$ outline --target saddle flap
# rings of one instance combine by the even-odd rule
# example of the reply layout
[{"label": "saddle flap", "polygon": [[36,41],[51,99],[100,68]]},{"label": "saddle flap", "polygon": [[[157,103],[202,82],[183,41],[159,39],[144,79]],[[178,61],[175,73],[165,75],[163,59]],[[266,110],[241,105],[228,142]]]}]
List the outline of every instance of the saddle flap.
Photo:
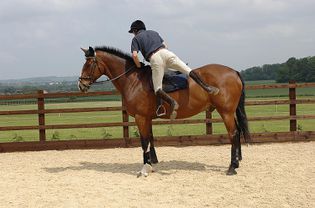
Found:
[{"label": "saddle flap", "polygon": [[167,72],[166,74],[165,72],[163,79],[163,83],[162,87],[165,92],[171,92],[182,89],[186,89],[188,85],[188,76],[179,72]]},{"label": "saddle flap", "polygon": [[[184,74],[180,72],[176,71],[167,70],[164,74],[162,84],[162,89],[166,92],[168,93],[183,89],[186,89],[188,86],[188,75]],[[152,78],[152,73],[150,65],[143,67],[144,71],[148,77],[149,79],[149,84],[150,88],[154,91],[153,83]]]}]

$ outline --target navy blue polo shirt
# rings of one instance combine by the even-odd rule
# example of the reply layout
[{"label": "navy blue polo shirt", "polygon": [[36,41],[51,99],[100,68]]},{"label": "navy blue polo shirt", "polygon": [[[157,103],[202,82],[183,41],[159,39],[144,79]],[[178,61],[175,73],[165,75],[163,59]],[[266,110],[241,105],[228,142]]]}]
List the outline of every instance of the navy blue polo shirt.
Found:
[{"label": "navy blue polo shirt", "polygon": [[158,33],[154,31],[150,30],[140,30],[138,34],[132,39],[131,48],[131,52],[135,51],[139,52],[140,50],[142,54],[147,61],[149,61],[148,59],[152,52],[163,46],[164,46],[163,43],[164,41]]}]

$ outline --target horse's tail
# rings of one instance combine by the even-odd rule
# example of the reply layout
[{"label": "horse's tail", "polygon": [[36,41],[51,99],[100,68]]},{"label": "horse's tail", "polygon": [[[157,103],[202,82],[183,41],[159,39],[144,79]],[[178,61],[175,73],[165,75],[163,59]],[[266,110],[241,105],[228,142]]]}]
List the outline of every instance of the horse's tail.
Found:
[{"label": "horse's tail", "polygon": [[239,129],[241,134],[243,134],[245,142],[247,143],[251,141],[251,137],[249,132],[247,116],[245,110],[245,85],[244,81],[239,72],[236,71],[242,83],[242,91],[241,95],[236,111],[236,115],[237,119],[238,129]]}]

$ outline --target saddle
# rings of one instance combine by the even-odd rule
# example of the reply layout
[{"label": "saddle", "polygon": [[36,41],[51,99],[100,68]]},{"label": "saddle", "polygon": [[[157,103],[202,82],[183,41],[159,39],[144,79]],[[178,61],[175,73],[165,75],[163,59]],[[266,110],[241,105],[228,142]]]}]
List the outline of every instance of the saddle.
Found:
[{"label": "saddle", "polygon": [[[175,71],[167,71],[164,75],[162,83],[162,88],[166,93],[170,93],[178,90],[185,89],[188,87],[188,75],[182,74],[181,72]],[[152,78],[150,75],[150,87],[153,92],[154,90]],[[153,72],[151,70],[147,70],[151,73]]]},{"label": "saddle", "polygon": [[183,89],[186,89],[188,85],[188,76],[179,72],[174,72],[170,71],[172,72],[167,72],[164,74],[162,86],[163,90],[168,93]]}]

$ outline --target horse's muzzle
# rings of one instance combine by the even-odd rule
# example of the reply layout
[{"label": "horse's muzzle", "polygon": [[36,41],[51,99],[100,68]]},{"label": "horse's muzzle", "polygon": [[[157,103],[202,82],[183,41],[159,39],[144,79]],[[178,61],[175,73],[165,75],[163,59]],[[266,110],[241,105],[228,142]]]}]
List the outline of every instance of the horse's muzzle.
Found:
[{"label": "horse's muzzle", "polygon": [[85,92],[85,93],[89,90],[90,86],[90,84],[87,84],[83,83],[80,79],[78,82],[78,87],[81,92]]}]

